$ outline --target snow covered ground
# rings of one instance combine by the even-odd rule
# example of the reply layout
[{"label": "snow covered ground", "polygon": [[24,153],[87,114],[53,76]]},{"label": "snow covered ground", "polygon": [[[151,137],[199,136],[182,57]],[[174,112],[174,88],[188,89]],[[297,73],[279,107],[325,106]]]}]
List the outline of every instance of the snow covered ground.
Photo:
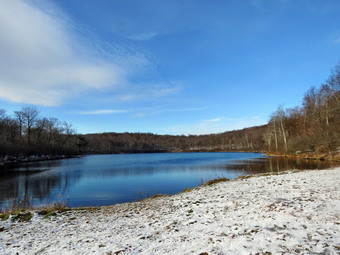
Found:
[{"label": "snow covered ground", "polygon": [[262,176],[220,183],[209,186],[204,186],[172,196],[165,196],[134,203],[130,203],[107,207],[73,210],[46,218],[37,214],[28,222],[13,222],[9,219],[0,222],[0,254],[133,254],[284,254],[340,254],[340,167],[332,170],[324,170],[297,172],[292,172],[282,175]]}]

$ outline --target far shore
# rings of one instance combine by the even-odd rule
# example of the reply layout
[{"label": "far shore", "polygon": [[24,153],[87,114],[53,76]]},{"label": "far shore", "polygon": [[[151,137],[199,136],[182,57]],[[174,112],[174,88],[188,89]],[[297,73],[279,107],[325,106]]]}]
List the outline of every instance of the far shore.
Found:
[{"label": "far shore", "polygon": [[153,254],[294,254],[339,254],[340,247],[340,167],[326,170],[287,171],[282,173],[262,174],[255,176],[246,176],[232,181],[214,182],[171,196],[160,195],[139,202],[120,204],[113,206],[69,209],[42,214],[37,211],[30,212],[32,217],[26,221],[19,217],[12,215],[0,221],[0,254]]},{"label": "far shore", "polygon": [[7,166],[12,164],[23,163],[51,160],[62,159],[78,157],[80,157],[83,155],[78,155],[50,154],[45,154],[43,155],[37,154],[35,155],[8,155],[0,156],[0,167],[3,166]]},{"label": "far shore", "polygon": [[270,152],[264,153],[268,156],[277,157],[281,157],[298,159],[302,159],[319,160],[324,160],[331,161],[340,162],[340,151],[336,151],[332,152],[324,152],[320,153],[312,152],[298,152],[293,154],[283,153],[276,153]]}]

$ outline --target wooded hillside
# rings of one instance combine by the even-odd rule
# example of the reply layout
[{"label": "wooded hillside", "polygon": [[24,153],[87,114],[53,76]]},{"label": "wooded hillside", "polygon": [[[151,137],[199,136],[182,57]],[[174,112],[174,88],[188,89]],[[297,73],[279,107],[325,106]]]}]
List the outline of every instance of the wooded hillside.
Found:
[{"label": "wooded hillside", "polygon": [[88,144],[81,149],[86,153],[125,153],[148,152],[184,151],[261,151],[265,146],[263,138],[263,134],[266,130],[266,126],[259,126],[235,131],[227,132],[219,134],[178,136],[170,135],[157,135],[149,133],[114,133],[90,134],[82,136],[87,143]]},{"label": "wooded hillside", "polygon": [[302,106],[286,109],[279,107],[277,111],[273,113],[269,122],[267,130],[264,135],[267,146],[266,150],[275,152],[290,153],[298,151],[305,152],[322,152],[335,151],[340,145],[340,64],[338,64],[327,81],[318,88],[313,86],[307,92],[304,97]]}]

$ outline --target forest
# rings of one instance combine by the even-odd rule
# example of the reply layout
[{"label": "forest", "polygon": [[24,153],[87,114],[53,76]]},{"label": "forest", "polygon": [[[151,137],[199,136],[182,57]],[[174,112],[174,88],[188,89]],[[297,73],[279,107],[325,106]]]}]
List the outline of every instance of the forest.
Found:
[{"label": "forest", "polygon": [[38,109],[32,106],[27,106],[18,111],[16,111],[10,115],[3,109],[0,109],[0,155],[37,155],[41,154],[60,155],[73,155],[79,153],[79,139],[72,125],[66,122],[63,122],[55,118],[49,118],[40,116]]},{"label": "forest", "polygon": [[179,136],[169,135],[157,135],[149,133],[113,133],[91,134],[82,136],[87,143],[82,149],[87,153],[127,153],[150,152],[183,152],[222,151],[261,151],[264,147],[263,133],[265,132],[267,125],[216,134],[202,135],[183,135]]},{"label": "forest", "polygon": [[340,142],[340,64],[338,64],[331,74],[327,81],[318,88],[313,86],[306,92],[301,106],[286,109],[279,107],[272,115],[268,124],[268,127],[263,137],[267,146],[266,151],[286,153],[299,152],[320,152],[320,153],[339,150]]},{"label": "forest", "polygon": [[282,105],[272,114],[267,125],[253,127],[216,134],[202,135],[158,135],[150,133],[119,133],[77,134],[72,125],[54,118],[41,117],[38,110],[31,106],[25,107],[8,115],[5,110],[0,109],[0,155],[62,154],[67,155],[110,153],[172,152],[229,151],[247,151],[286,154],[313,153],[325,153],[340,150],[340,62],[334,69],[326,82],[318,87],[312,87],[304,94],[302,106],[285,109]]}]

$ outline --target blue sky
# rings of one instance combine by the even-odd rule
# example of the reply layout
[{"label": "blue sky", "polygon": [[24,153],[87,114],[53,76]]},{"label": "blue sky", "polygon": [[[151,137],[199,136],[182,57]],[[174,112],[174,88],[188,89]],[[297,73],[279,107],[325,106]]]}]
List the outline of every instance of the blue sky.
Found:
[{"label": "blue sky", "polygon": [[323,84],[340,58],[340,1],[334,0],[124,0],[0,0],[0,107],[11,113],[27,105],[36,105],[42,116],[54,117],[72,123],[79,133],[108,132],[150,132],[160,134],[201,134],[222,132],[266,123],[270,115],[280,104],[290,108],[299,105],[308,87]]}]

